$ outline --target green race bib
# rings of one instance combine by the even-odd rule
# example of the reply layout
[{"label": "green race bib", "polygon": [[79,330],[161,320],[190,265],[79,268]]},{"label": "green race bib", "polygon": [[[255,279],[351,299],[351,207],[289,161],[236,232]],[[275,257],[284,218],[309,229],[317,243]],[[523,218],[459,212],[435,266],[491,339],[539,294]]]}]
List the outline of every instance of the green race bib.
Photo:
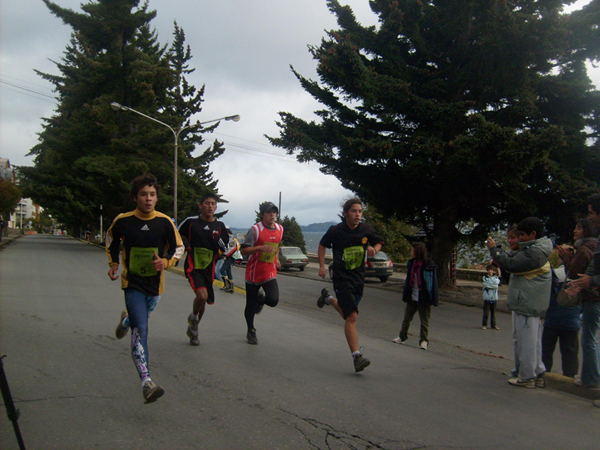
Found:
[{"label": "green race bib", "polygon": [[264,246],[265,245],[268,245],[274,249],[274,251],[270,253],[261,252],[259,257],[259,261],[267,263],[273,263],[277,254],[279,244],[277,243],[265,242]]},{"label": "green race bib", "polygon": [[154,253],[158,253],[158,248],[144,248],[132,247],[130,251],[129,272],[134,275],[142,276],[143,277],[156,275],[157,271],[152,263],[154,259]]},{"label": "green race bib", "polygon": [[344,249],[344,255],[345,267],[347,270],[351,270],[360,267],[364,265],[365,259],[365,249],[361,246],[352,246]]},{"label": "green race bib", "polygon": [[194,269],[204,269],[208,267],[212,262],[214,257],[214,253],[212,250],[200,247],[196,247],[194,250]]}]

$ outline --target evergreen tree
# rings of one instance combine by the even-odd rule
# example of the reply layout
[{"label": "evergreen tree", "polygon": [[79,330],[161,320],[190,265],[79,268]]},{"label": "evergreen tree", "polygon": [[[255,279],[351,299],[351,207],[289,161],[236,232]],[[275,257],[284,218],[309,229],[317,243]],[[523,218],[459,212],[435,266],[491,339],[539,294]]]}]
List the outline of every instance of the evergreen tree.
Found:
[{"label": "evergreen tree", "polygon": [[300,226],[294,217],[290,218],[286,215],[281,221],[281,225],[283,226],[284,230],[283,239],[281,245],[284,246],[290,246],[299,247],[303,253],[307,254],[306,244],[302,230]]},{"label": "evergreen tree", "polygon": [[363,218],[366,223],[374,228],[379,236],[384,240],[384,245],[382,249],[395,263],[405,263],[410,257],[411,242],[408,240],[418,231],[415,227],[402,222],[393,217],[389,219],[384,218],[373,205],[365,205],[363,213]]},{"label": "evergreen tree", "polygon": [[[178,216],[182,218],[198,214],[198,200],[207,192],[218,193],[217,183],[209,169],[210,163],[225,152],[222,142],[215,140],[213,144],[196,157],[192,155],[193,151],[204,143],[204,139],[187,119],[181,124],[181,128],[192,126],[192,127],[181,132],[180,139],[178,165],[184,169],[180,175],[178,185]],[[170,66],[174,72],[176,83],[174,88],[167,93],[171,100],[171,105],[166,111],[169,116],[176,117],[189,118],[193,114],[201,112],[205,88],[204,84],[199,90],[187,81],[186,76],[196,71],[188,65],[192,57],[190,46],[185,44],[185,33],[175,22],[174,27],[174,39],[169,52]],[[218,123],[201,130],[205,132],[212,132],[218,125]],[[219,211],[218,218],[222,217],[227,211]],[[219,203],[227,203],[225,199],[220,199]]]},{"label": "evergreen tree", "polygon": [[[202,98],[185,80],[184,75],[189,72],[188,63],[191,57],[189,50],[177,53],[185,48],[183,31],[175,25],[175,40],[170,49],[158,43],[156,33],[149,27],[156,11],[148,11],[147,3],[138,7],[139,0],[96,0],[81,5],[82,13],[63,8],[48,0],[43,0],[50,11],[74,30],[61,62],[56,63],[60,75],[37,73],[54,84],[58,99],[58,105],[52,117],[45,119],[39,142],[29,153],[35,156],[34,167],[20,168],[24,192],[72,231],[86,223],[94,222],[101,212],[110,220],[119,213],[133,208],[128,192],[130,181],[141,173],[152,172],[162,186],[157,209],[168,214],[172,212],[174,140],[170,130],[132,112],[117,113],[110,108],[111,102],[117,102],[160,120],[176,129],[189,123],[189,118],[201,109]],[[197,164],[189,157],[196,143],[201,143],[201,128],[192,128],[185,134],[178,159],[184,195],[195,185],[197,193],[205,188],[203,183],[211,177],[207,172],[209,162],[223,152],[219,144],[209,151],[204,164]],[[210,180],[210,190],[217,190],[214,181]]]},{"label": "evergreen tree", "polygon": [[[337,0],[328,0],[329,9],[337,16],[339,29],[331,31],[318,47],[311,47],[320,81],[313,81],[294,71],[303,88],[324,106],[316,113],[319,121],[307,121],[285,112],[280,113],[280,136],[270,142],[297,154],[298,161],[318,161],[324,173],[335,175],[346,186],[387,217],[395,217],[426,231],[430,254],[440,267],[440,284],[447,284],[452,251],[460,240],[482,241],[490,229],[534,214],[542,218],[551,232],[566,234],[589,192],[597,190],[600,177],[600,156],[598,140],[600,96],[588,79],[584,62],[599,59],[598,18],[599,0],[594,0],[578,14],[562,14],[562,8],[570,0],[538,0],[464,2],[452,0],[370,0],[371,9],[379,18],[379,26],[361,27],[349,7],[342,7]],[[472,219],[477,225],[467,234],[461,233],[459,225]]]},{"label": "evergreen tree", "polygon": [[19,201],[23,197],[21,191],[15,184],[8,180],[0,178],[0,217],[13,213]]},{"label": "evergreen tree", "polygon": [[[260,210],[261,206],[267,203],[270,203],[270,201],[264,201],[259,204],[259,207],[257,211],[255,211],[256,214],[255,223],[259,223],[261,221],[261,217]],[[281,218],[278,214],[277,221],[279,223],[281,223]]]}]

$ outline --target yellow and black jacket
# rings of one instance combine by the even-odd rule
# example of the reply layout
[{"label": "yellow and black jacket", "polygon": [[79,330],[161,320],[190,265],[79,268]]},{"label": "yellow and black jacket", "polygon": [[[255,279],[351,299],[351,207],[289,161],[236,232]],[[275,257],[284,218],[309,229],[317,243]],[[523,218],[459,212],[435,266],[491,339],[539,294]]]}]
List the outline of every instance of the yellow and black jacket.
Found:
[{"label": "yellow and black jacket", "polygon": [[134,288],[148,295],[155,296],[164,293],[164,271],[156,272],[151,262],[154,258],[154,252],[164,260],[165,268],[173,267],[178,259],[183,255],[184,251],[182,240],[172,220],[166,215],[156,211],[149,214],[144,214],[137,209],[130,212],[121,214],[115,218],[106,235],[106,252],[108,256],[110,266],[118,264],[120,258],[123,265],[123,270],[121,276],[121,288]]}]

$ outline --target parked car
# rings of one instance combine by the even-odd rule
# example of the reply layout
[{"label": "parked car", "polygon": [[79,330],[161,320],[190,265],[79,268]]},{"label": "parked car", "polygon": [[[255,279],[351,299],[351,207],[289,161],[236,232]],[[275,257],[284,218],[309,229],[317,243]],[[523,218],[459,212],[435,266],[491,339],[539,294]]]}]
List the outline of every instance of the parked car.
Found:
[{"label": "parked car", "polygon": [[[386,282],[393,273],[393,263],[386,253],[381,250],[372,257],[368,257],[365,263],[365,277],[374,277],[379,278],[382,282]],[[329,273],[331,279],[332,277],[333,268],[332,267],[333,263],[329,263]]]},{"label": "parked car", "polygon": [[293,267],[303,271],[309,262],[308,257],[304,254],[300,248],[296,247],[279,247],[279,260],[281,265],[281,269],[286,270]]}]

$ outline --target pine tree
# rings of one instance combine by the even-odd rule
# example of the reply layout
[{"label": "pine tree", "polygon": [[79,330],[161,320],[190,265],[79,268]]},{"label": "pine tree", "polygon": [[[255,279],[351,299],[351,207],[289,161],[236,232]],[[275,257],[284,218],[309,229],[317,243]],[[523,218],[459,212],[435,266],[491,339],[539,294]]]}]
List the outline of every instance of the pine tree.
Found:
[{"label": "pine tree", "polygon": [[379,236],[384,240],[384,245],[382,249],[395,263],[404,263],[410,258],[411,250],[411,243],[408,239],[416,233],[415,227],[406,224],[393,217],[389,219],[384,218],[373,205],[365,205],[363,212],[363,218],[365,222],[374,228]]},{"label": "pine tree", "polygon": [[281,220],[281,224],[284,229],[283,239],[281,245],[284,246],[290,246],[299,247],[306,255],[306,244],[302,230],[300,226],[294,217],[289,218],[287,215]]},{"label": "pine tree", "polygon": [[[322,172],[336,176],[346,186],[387,217],[393,216],[426,232],[431,256],[440,268],[440,283],[447,284],[452,251],[460,240],[481,241],[492,228],[533,215],[541,216],[550,231],[560,234],[569,233],[588,193],[597,190],[600,177],[600,156],[598,145],[600,95],[587,78],[585,60],[598,60],[598,0],[578,14],[560,14],[567,0],[534,1],[372,0],[370,6],[379,19],[379,26],[361,27],[349,7],[342,7],[337,0],[329,0],[328,7],[337,17],[339,29],[330,31],[319,47],[310,47],[317,64],[318,81],[311,80],[294,71],[303,88],[323,105],[316,121],[307,121],[285,112],[280,113],[280,136],[270,141],[296,155],[299,161],[319,161]],[[467,235],[461,233],[461,224],[472,220],[477,224]]]},{"label": "pine tree", "polygon": [[[261,217],[260,208],[264,205],[271,202],[267,200],[267,201],[262,202],[258,205],[258,209],[259,210],[255,211],[256,216],[255,219],[255,223],[257,223],[261,222],[262,218]],[[277,218],[277,222],[280,223],[281,223],[281,218],[279,215]]]},{"label": "pine tree", "polygon": [[[170,130],[134,113],[113,111],[109,104],[117,102],[155,118],[175,128],[189,123],[190,116],[201,110],[202,94],[196,95],[194,88],[183,79],[191,56],[189,50],[183,53],[182,65],[178,70],[175,52],[185,47],[183,31],[175,25],[175,41],[170,49],[159,43],[150,23],[157,13],[148,9],[147,3],[139,7],[139,0],[98,0],[80,5],[83,13],[65,9],[47,0],[43,0],[50,11],[74,30],[61,62],[55,63],[61,75],[38,73],[53,84],[58,97],[58,105],[52,117],[45,119],[39,142],[29,153],[35,156],[34,167],[21,168],[22,184],[26,195],[31,197],[68,228],[74,230],[86,223],[95,222],[101,213],[110,220],[122,211],[131,209],[132,203],[128,193],[130,180],[144,172],[152,172],[162,185],[157,209],[168,214],[172,213],[174,138]],[[205,189],[204,182],[209,180],[209,188],[216,192],[216,183],[207,172],[209,162],[222,153],[219,143],[202,165],[181,154],[191,155],[196,143],[202,143],[201,128],[189,130],[184,137],[178,165],[185,193]]]},{"label": "pine tree", "polygon": [[[178,165],[184,168],[179,179],[179,218],[197,214],[198,210],[198,201],[206,192],[218,193],[217,183],[209,169],[210,163],[224,153],[225,149],[222,142],[215,140],[213,144],[196,157],[192,154],[197,147],[203,145],[204,141],[202,136],[189,120],[192,114],[201,113],[205,86],[197,89],[187,81],[186,76],[196,71],[188,65],[192,57],[190,46],[185,44],[185,33],[175,22],[174,27],[174,39],[169,51],[169,62],[175,76],[175,88],[167,92],[171,100],[171,105],[167,110],[169,116],[187,118],[179,125],[183,128],[192,125],[192,127],[182,132],[180,138]],[[203,132],[212,132],[219,124],[215,124],[204,129],[200,128]],[[218,216],[222,217],[227,211],[220,211]],[[219,203],[227,203],[225,199],[220,199]]]}]

